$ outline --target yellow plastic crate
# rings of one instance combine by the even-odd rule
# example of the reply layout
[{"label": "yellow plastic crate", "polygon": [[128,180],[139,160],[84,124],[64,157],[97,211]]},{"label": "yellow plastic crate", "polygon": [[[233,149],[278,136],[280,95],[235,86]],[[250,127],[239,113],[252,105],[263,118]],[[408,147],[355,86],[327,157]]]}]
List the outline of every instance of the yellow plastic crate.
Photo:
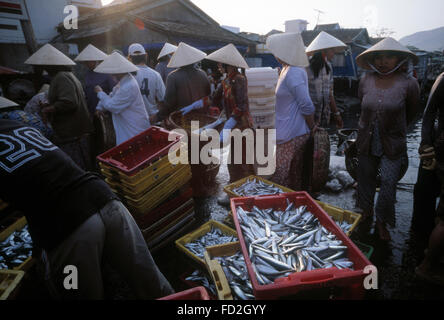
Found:
[{"label": "yellow plastic crate", "polygon": [[0,270],[0,300],[13,300],[16,295],[20,284],[25,274],[25,271],[9,270]]},{"label": "yellow plastic crate", "polygon": [[362,215],[333,206],[329,204],[323,203],[319,201],[315,201],[324,209],[324,211],[332,217],[334,221],[341,222],[346,221],[347,223],[352,224],[352,226],[348,232],[346,233],[350,238],[350,236],[356,228],[361,220],[362,219]]},{"label": "yellow plastic crate", "polygon": [[176,242],[176,247],[186,255],[199,264],[204,267],[206,266],[204,260],[198,257],[186,248],[184,244],[190,243],[199,238],[210,232],[212,228],[216,228],[220,230],[225,234],[230,236],[234,236],[238,237],[237,232],[230,228],[225,225],[213,220],[210,220],[194,231],[177,240]]},{"label": "yellow plastic crate", "polygon": [[[191,180],[192,175],[189,166],[185,166],[153,189],[147,193],[140,199],[133,199],[127,196],[124,196],[124,202],[128,205],[131,212],[136,215],[141,216],[147,213],[151,210],[155,208],[168,198],[172,194],[181,188]],[[119,193],[115,190],[112,190],[117,193]]]},{"label": "yellow plastic crate", "polygon": [[117,184],[130,190],[133,192],[138,192],[143,189],[145,189],[149,187],[151,183],[153,183],[157,180],[159,180],[159,177],[167,175],[174,170],[177,166],[165,161],[160,167],[155,168],[155,170],[149,174],[142,176],[140,180],[135,183],[130,183],[122,179],[118,176],[113,175],[108,173],[102,169],[101,172],[104,177],[108,180],[115,184]]},{"label": "yellow plastic crate", "polygon": [[[6,240],[13,232],[18,231],[22,229],[27,225],[27,221],[25,217],[22,217],[14,223],[9,227],[1,232],[0,235],[0,242],[2,242]],[[18,270],[25,271],[29,270],[33,265],[34,263],[32,256],[30,256],[20,265],[14,268],[14,270]]]},{"label": "yellow plastic crate", "polygon": [[205,258],[205,263],[208,271],[212,278],[216,288],[218,295],[219,300],[233,300],[231,289],[224,272],[220,264],[217,260],[214,260],[215,257],[227,257],[232,256],[241,250],[240,243],[238,242],[231,243],[212,247],[207,247],[204,254]]},{"label": "yellow plastic crate", "polygon": [[252,176],[247,177],[240,180],[224,187],[224,191],[228,194],[230,198],[234,198],[239,197],[241,196],[237,194],[232,191],[232,190],[237,188],[244,184],[249,180],[257,179],[269,185],[274,185],[274,186],[279,188],[285,192],[283,193],[288,193],[295,192],[295,191],[277,184],[270,181],[257,176],[252,175]]},{"label": "yellow plastic crate", "polygon": [[[134,186],[137,185],[145,180],[147,176],[151,176],[164,167],[170,165],[169,155],[167,155],[149,165],[132,176],[129,176],[117,169],[102,162],[98,162],[102,173],[107,178],[125,183],[130,186]],[[186,160],[188,159],[187,150],[186,144],[177,144],[174,148],[170,153],[175,152],[177,156],[181,155],[181,159]]]},{"label": "yellow plastic crate", "polygon": [[138,184],[133,187],[128,187],[126,184],[117,182],[117,181],[106,178],[105,180],[111,188],[115,190],[120,194],[124,196],[127,196],[133,199],[138,199],[142,198],[145,194],[160,184],[166,179],[170,176],[179,171],[184,167],[189,165],[178,164],[180,165],[176,165],[166,166],[161,169],[155,173],[151,175]]}]

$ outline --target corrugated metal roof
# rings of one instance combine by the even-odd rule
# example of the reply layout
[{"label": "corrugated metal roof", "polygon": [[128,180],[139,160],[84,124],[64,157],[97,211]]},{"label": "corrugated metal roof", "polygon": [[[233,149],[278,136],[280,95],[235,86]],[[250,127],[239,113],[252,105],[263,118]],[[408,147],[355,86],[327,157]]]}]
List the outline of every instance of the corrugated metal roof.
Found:
[{"label": "corrugated metal roof", "polygon": [[71,34],[65,37],[65,40],[69,40],[85,38],[103,34],[118,28],[127,21],[125,20],[127,19],[123,19],[120,21],[116,21],[118,22],[113,21],[110,23],[106,25],[99,24],[80,28]]}]

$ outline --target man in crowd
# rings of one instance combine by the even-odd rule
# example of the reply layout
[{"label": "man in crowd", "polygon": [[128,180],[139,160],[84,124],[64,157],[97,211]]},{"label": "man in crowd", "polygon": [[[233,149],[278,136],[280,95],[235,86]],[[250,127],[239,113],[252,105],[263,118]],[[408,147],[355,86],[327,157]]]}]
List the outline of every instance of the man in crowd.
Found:
[{"label": "man in crowd", "polygon": [[156,71],[147,66],[147,54],[144,48],[141,44],[135,43],[129,47],[129,60],[139,68],[135,77],[139,85],[140,89],[146,109],[150,118],[150,123],[155,123],[155,119],[158,112],[158,108],[157,105],[164,100],[165,92],[165,86],[160,74]]},{"label": "man in crowd", "polygon": [[[41,135],[39,131],[15,121],[0,119],[0,133],[2,137],[0,144],[0,198],[12,204],[26,215],[34,247],[34,257],[39,252],[46,271],[45,277],[51,294],[57,299],[104,299],[104,290],[102,271],[102,262],[108,262],[127,281],[135,296],[140,299],[154,299],[172,294],[173,290],[154,262],[139,228],[128,211],[102,179],[81,169],[61,150]],[[77,290],[67,290],[64,284],[67,266],[75,267],[78,281],[74,284]]]}]

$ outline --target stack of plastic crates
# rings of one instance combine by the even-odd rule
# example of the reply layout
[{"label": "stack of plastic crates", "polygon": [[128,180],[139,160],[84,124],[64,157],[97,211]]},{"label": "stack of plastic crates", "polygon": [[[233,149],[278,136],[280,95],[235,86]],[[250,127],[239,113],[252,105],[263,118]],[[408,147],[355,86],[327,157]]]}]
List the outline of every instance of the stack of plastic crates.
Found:
[{"label": "stack of plastic crates", "polygon": [[194,204],[192,198],[192,191],[190,187],[191,172],[189,164],[175,164],[170,161],[172,154],[183,159],[187,159],[186,148],[181,141],[182,136],[158,127],[153,127],[131,139],[99,156],[98,160],[101,172],[109,186],[122,200],[136,220],[144,234],[149,245],[154,247],[167,240],[181,228],[194,222]]}]

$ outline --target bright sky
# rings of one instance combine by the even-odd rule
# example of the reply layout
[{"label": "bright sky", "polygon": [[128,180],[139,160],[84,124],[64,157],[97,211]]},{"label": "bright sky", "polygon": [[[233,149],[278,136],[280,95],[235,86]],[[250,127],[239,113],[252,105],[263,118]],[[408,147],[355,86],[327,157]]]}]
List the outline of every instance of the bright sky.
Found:
[{"label": "bright sky", "polygon": [[444,26],[444,0],[309,0],[305,1],[295,0],[190,0],[215,20],[222,25],[238,27],[243,31],[265,34],[274,29],[285,31],[284,21],[288,20],[303,19],[309,21],[308,30],[313,29],[316,24],[318,14],[315,9],[323,11],[319,19],[320,24],[338,22],[342,28],[350,28],[367,27],[371,36],[374,31],[383,27],[394,31],[393,37],[398,39],[416,32],[430,30]]},{"label": "bright sky", "polygon": [[[395,32],[392,36],[397,39],[416,32],[430,30],[444,26],[442,15],[444,11],[444,0],[309,0],[305,1],[297,0],[190,0],[220,24],[229,26],[238,27],[243,31],[265,34],[274,29],[285,31],[284,22],[288,20],[299,19],[304,19],[309,22],[308,29],[313,29],[318,19],[318,13],[315,9],[325,12],[319,16],[319,24],[338,22],[343,28],[350,28],[367,27],[371,36],[380,28],[387,28]],[[109,3],[113,0],[101,0],[104,5]]]}]

